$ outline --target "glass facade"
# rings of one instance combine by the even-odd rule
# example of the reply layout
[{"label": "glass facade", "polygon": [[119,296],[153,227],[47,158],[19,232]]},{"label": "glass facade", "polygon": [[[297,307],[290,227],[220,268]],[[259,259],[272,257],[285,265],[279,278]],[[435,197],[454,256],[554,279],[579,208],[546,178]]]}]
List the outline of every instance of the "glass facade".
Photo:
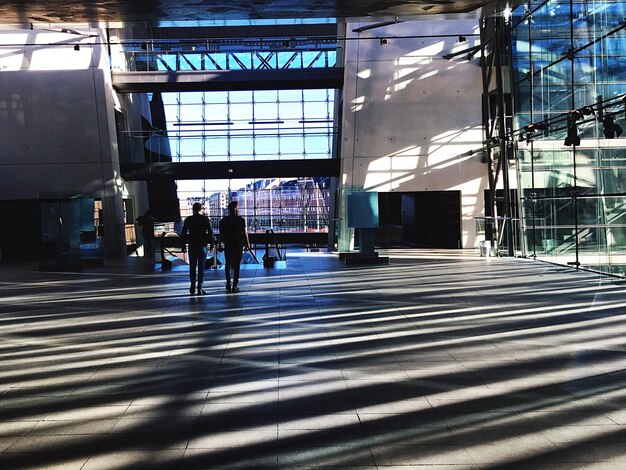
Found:
[{"label": "glass facade", "polygon": [[[326,89],[306,90],[278,90],[166,93],[163,97],[167,127],[167,134],[173,162],[270,161],[275,161],[278,166],[281,160],[333,158],[334,122],[334,90]],[[300,178],[283,178],[248,180],[218,180],[214,179],[177,181],[181,217],[190,214],[193,202],[202,202],[206,206],[214,224],[225,214],[228,202],[235,199],[239,201],[240,211],[251,231],[328,231],[330,199],[330,178],[308,178],[304,175]]]},{"label": "glass facade", "polygon": [[512,73],[519,180],[523,237],[527,254],[552,262],[574,265],[622,276],[626,274],[626,141],[621,131],[624,127],[626,82],[626,35],[625,31],[626,3],[610,1],[552,1],[526,3],[515,10],[511,19],[513,44]]},{"label": "glass facade", "polygon": [[334,90],[326,89],[307,90],[276,90],[168,93],[163,94],[170,148],[175,162],[212,161],[308,159],[330,158],[334,133]]}]

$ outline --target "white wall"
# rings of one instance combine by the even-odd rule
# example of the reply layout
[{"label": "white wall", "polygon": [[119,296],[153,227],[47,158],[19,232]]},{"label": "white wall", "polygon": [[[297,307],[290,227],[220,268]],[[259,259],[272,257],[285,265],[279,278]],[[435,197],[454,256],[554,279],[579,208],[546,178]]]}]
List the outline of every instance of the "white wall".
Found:
[{"label": "white wall", "polygon": [[[478,20],[460,20],[430,19],[398,23],[357,33],[352,30],[367,23],[347,25],[343,106],[342,139],[340,150],[342,161],[342,185],[347,193],[354,190],[386,192],[460,190],[462,195],[462,247],[473,247],[475,242],[475,217],[483,214],[483,191],[487,186],[487,170],[479,155],[468,156],[463,153],[482,147],[481,70],[477,60],[468,61],[467,56],[452,60],[444,59],[442,55],[478,44]],[[344,210],[339,250],[350,249],[351,235],[345,224],[347,218]],[[458,35],[465,35],[468,42],[458,43]],[[387,44],[381,44],[380,38],[386,38]]]},{"label": "white wall", "polygon": [[123,187],[119,167],[114,110],[119,104],[112,88],[104,31],[97,27],[86,25],[54,25],[47,28],[36,26],[32,31],[26,27],[0,30],[0,139],[0,162],[3,183],[0,187],[0,199],[32,199],[75,196],[98,197],[102,199],[105,228],[105,253],[109,256],[125,255],[124,222],[122,205]]}]

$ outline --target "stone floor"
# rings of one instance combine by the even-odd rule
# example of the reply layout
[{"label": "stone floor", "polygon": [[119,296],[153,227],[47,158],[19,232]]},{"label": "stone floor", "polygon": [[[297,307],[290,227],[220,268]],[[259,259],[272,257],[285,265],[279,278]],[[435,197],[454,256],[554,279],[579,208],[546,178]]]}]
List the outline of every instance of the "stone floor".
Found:
[{"label": "stone floor", "polygon": [[256,266],[242,271],[241,293],[225,293],[222,270],[207,270],[206,296],[189,296],[186,270],[158,273],[136,258],[87,269],[84,273],[42,273],[28,266],[0,266],[0,469],[37,468],[90,469],[143,468],[217,468],[456,469],[474,468],[626,469],[626,283],[610,278],[527,260],[477,257],[473,251],[392,250],[390,265],[347,267],[329,253],[291,253],[285,266],[271,270]]}]

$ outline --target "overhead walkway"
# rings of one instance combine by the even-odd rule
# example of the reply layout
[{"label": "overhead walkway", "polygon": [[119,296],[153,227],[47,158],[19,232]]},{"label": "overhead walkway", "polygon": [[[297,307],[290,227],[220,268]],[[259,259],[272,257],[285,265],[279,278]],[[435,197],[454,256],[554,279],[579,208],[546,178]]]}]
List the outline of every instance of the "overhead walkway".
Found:
[{"label": "overhead walkway", "polygon": [[318,24],[215,27],[193,28],[137,28],[111,29],[111,35],[115,38],[112,57],[112,74],[113,86],[119,93],[210,91],[320,89],[338,89],[343,86],[344,68],[337,65],[338,39],[337,25],[333,23]]},{"label": "overhead walkway", "polygon": [[522,259],[480,258],[476,251],[389,250],[390,265],[347,268],[334,253],[292,253],[284,269],[247,269],[242,272],[239,294],[225,292],[222,270],[207,270],[204,296],[189,296],[187,272],[152,273],[139,257],[110,262],[81,274],[41,273],[26,266],[0,266],[0,468],[224,468],[490,468],[623,468],[626,464],[626,291],[623,281]]}]

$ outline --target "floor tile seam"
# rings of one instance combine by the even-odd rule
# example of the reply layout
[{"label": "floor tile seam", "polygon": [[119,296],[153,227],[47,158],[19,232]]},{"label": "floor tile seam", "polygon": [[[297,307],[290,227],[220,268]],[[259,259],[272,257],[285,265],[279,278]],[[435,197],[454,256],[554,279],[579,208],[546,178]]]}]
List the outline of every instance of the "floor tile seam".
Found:
[{"label": "floor tile seam", "polygon": [[[447,423],[439,417],[438,418],[441,422],[446,430],[449,436],[452,436],[457,446],[463,450],[472,463],[476,468],[481,468],[480,466],[472,456],[470,452],[468,451],[466,446],[459,440],[453,431]],[[433,409],[432,404],[429,403]]]},{"label": "floor tile seam", "polygon": [[[282,321],[280,321],[279,324],[279,341],[282,340]],[[326,338],[328,338],[328,329],[326,324],[327,323],[322,320],[324,326],[324,330],[326,334]],[[280,373],[278,379],[278,385],[279,391],[280,393],[281,382],[281,378]],[[345,379],[342,373],[342,377],[344,385],[347,391],[347,385],[345,381]],[[336,364],[337,358],[337,357],[335,353],[332,354],[333,359]],[[319,306],[317,306],[316,309],[319,315],[320,311],[319,310]],[[279,357],[279,364],[280,362],[280,355]]]},{"label": "floor tile seam", "polygon": [[[154,369],[150,376],[150,377],[154,377],[167,360],[171,357],[175,350],[185,339],[188,333],[182,333],[174,346],[170,347],[169,353],[164,357]],[[232,327],[231,330],[228,341],[226,342],[225,347],[221,349],[221,354],[219,364],[214,373],[204,400],[206,402],[213,383],[221,368],[222,362],[229,344],[230,344],[233,333]],[[197,320],[192,322],[191,326],[201,323],[201,320]],[[128,410],[128,407],[120,417],[120,420]],[[200,313],[200,315],[204,313],[208,305]],[[240,310],[237,317],[237,322],[241,314]],[[130,407],[136,399],[134,399],[128,406]],[[143,331],[149,330],[151,328],[148,326]]]},{"label": "floor tile seam", "polygon": [[[215,384],[216,378],[223,369],[223,362],[227,352],[231,344],[233,336],[235,333],[235,325],[230,329],[230,333],[228,337],[228,340],[224,342],[225,344],[221,351],[221,355],[219,363],[215,369],[206,394],[204,400],[204,406],[209,399],[210,394],[214,384]],[[240,320],[242,313],[245,309],[245,305],[243,305],[238,311],[236,319],[234,325],[238,324]],[[195,426],[202,415],[202,412],[196,418]],[[254,276],[256,278],[256,271]],[[235,294],[239,296],[239,293]],[[185,450],[186,453],[187,446]]]},{"label": "floor tile seam", "polygon": [[[128,409],[131,405],[130,403],[123,412],[116,418],[114,423],[109,427],[105,433],[101,433],[87,434],[88,435],[95,435],[104,437],[110,435],[111,431],[117,424],[122,418]],[[11,448],[19,442],[29,432],[25,432],[20,438],[1,454],[3,455]],[[81,469],[84,467],[94,454],[97,451],[94,449],[85,460],[85,461],[81,467]],[[38,421],[39,422],[29,429],[29,431],[45,420],[45,417]],[[98,446],[94,444],[94,448]],[[50,413],[46,414],[47,417]],[[31,455],[31,452],[27,453]],[[45,437],[44,435],[40,437]]]},{"label": "floor tile seam", "polygon": [[370,443],[370,439],[368,437],[368,433],[366,432],[365,425],[360,415],[359,411],[359,407],[355,400],[355,397],[350,393],[350,389],[348,386],[347,380],[344,370],[340,369],[346,391],[348,395],[350,402],[358,421],[361,435],[367,444],[369,454],[377,469],[379,467]]},{"label": "floor tile seam", "polygon": [[[283,344],[282,340],[283,336],[283,327],[282,316],[285,311],[281,308],[280,299],[279,295],[279,308],[278,312],[279,318],[279,348]],[[313,297],[311,300],[311,307],[315,306],[316,312],[317,312],[315,316],[316,321],[321,319],[320,310]],[[326,338],[328,338],[328,331],[325,326]],[[309,318],[313,315],[307,315],[307,318]],[[310,285],[308,289],[312,292]],[[306,282],[308,283],[308,281],[305,277]]]},{"label": "floor tile seam", "polygon": [[8,437],[16,437],[16,440],[9,446],[1,452],[0,451],[0,455],[3,455],[20,440],[25,436],[34,428],[40,423],[44,420],[42,419],[37,421],[33,421],[33,424],[24,431],[18,436],[5,436]]}]

